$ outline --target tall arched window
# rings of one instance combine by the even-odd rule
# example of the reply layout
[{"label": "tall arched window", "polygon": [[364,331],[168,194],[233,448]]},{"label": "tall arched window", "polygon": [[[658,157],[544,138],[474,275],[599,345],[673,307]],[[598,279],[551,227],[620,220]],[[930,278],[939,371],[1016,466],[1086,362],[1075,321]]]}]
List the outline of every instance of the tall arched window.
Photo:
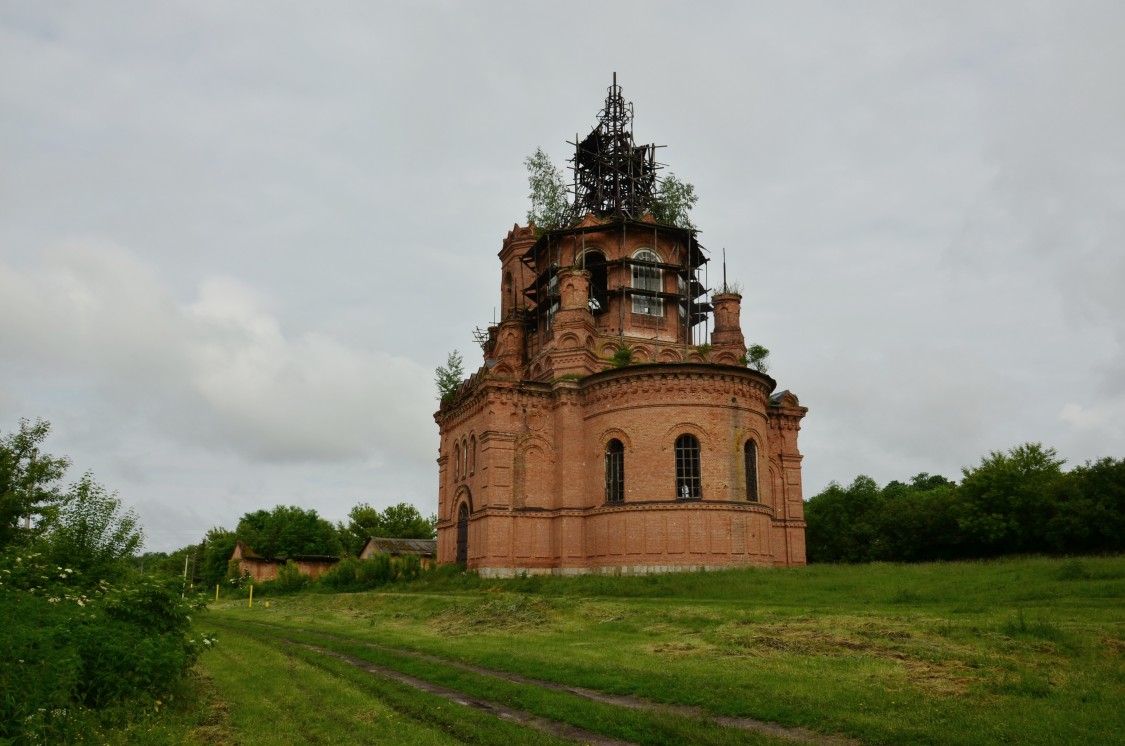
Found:
[{"label": "tall arched window", "polygon": [[469,520],[469,511],[467,503],[462,502],[458,510],[457,527],[456,554],[456,562],[463,563],[467,561],[468,528]]},{"label": "tall arched window", "polygon": [[462,458],[461,462],[462,466],[462,478],[467,477],[469,466],[469,447],[468,440],[466,439],[461,441],[462,454]]},{"label": "tall arched window", "polygon": [[507,303],[509,313],[515,309],[517,299],[514,285],[511,273],[507,272],[504,277],[503,284],[503,289],[504,297]]},{"label": "tall arched window", "polygon": [[675,442],[676,494],[677,499],[697,499],[702,497],[701,481],[700,446],[698,438],[692,434],[686,433],[679,436]]},{"label": "tall arched window", "polygon": [[461,463],[462,451],[459,442],[455,442],[453,446],[454,456],[453,480],[456,481],[460,479],[461,469]]},{"label": "tall arched window", "polygon": [[582,262],[585,269],[590,272],[588,307],[593,314],[597,315],[605,311],[608,307],[608,270],[605,256],[601,251],[591,250],[582,254]]},{"label": "tall arched window", "polygon": [[470,437],[469,452],[469,474],[474,476],[476,467],[476,452],[477,452],[475,435]]},{"label": "tall arched window", "polygon": [[616,439],[611,439],[607,445],[605,455],[605,499],[607,503],[616,503],[623,502],[624,492],[624,448],[622,442]]},{"label": "tall arched window", "polygon": [[747,440],[744,446],[744,457],[747,500],[753,502],[759,502],[758,483],[757,454],[756,443],[752,440]]},{"label": "tall arched window", "polygon": [[[636,263],[632,265],[632,287],[637,290],[651,291],[656,293],[663,292],[663,283],[662,270],[657,265],[660,261],[660,257],[654,252],[648,249],[642,249],[634,253],[632,258]],[[636,314],[644,314],[654,316],[663,316],[663,302],[661,298],[648,295],[634,294],[632,298],[632,312]]]}]

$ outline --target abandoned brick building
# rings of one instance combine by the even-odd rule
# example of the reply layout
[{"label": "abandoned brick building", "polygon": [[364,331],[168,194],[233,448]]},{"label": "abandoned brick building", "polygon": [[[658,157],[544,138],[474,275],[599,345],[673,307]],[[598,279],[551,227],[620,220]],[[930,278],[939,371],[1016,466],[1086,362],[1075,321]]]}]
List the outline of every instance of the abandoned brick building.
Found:
[{"label": "abandoned brick building", "polygon": [[750,565],[799,565],[805,562],[801,461],[797,440],[805,408],[769,376],[746,366],[746,343],[740,324],[741,296],[723,284],[715,293],[704,288],[702,268],[708,260],[694,229],[659,222],[652,216],[658,181],[654,146],[633,144],[631,104],[625,104],[615,80],[594,130],[575,145],[573,213],[568,225],[544,231],[515,225],[500,249],[500,320],[480,335],[485,364],[444,401],[435,418],[440,428],[438,562],[462,562],[486,576],[599,572],[641,573]]}]

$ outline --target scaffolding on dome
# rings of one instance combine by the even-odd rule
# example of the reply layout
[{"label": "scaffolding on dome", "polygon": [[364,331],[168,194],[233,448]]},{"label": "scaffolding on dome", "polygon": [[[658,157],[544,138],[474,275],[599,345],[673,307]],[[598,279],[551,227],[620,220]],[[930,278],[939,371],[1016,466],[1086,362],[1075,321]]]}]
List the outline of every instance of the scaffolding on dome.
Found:
[{"label": "scaffolding on dome", "polygon": [[614,72],[612,85],[608,90],[605,106],[598,116],[599,122],[583,140],[574,142],[575,156],[570,162],[574,173],[573,217],[577,221],[589,213],[602,217],[639,219],[651,211],[657,179],[656,172],[662,166],[655,161],[656,144],[636,146],[633,135],[633,104],[624,100]]}]

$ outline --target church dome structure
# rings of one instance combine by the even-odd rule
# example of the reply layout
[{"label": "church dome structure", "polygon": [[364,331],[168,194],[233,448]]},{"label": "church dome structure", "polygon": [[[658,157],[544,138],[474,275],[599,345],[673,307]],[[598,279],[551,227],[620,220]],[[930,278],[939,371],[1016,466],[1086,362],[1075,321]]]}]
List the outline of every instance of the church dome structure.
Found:
[{"label": "church dome structure", "polygon": [[625,102],[615,78],[596,126],[575,147],[570,215],[557,226],[515,225],[504,238],[500,252],[500,320],[478,333],[484,359],[478,370],[443,400],[435,419],[440,430],[437,562],[458,562],[488,578],[525,574],[648,573],[753,566],[805,565],[805,532],[798,433],[807,409],[764,372],[749,366],[740,317],[742,296],[724,282],[716,292],[705,287],[707,255],[693,226],[666,222],[654,146],[633,143],[631,105]]}]

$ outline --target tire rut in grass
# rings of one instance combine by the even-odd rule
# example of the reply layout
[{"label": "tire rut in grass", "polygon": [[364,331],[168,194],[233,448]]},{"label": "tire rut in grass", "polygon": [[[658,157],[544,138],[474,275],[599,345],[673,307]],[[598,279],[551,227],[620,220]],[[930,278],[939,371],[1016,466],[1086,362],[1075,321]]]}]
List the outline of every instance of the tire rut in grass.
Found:
[{"label": "tire rut in grass", "polygon": [[634,710],[643,710],[667,713],[710,721],[726,727],[741,729],[772,737],[818,746],[859,746],[859,741],[841,736],[825,735],[800,727],[790,727],[751,718],[713,715],[698,707],[656,702],[631,695],[617,695],[491,669],[414,651],[319,632],[324,637],[427,661],[510,682],[568,694],[592,701]]},{"label": "tire rut in grass", "polygon": [[610,738],[572,725],[544,718],[494,702],[471,696],[455,690],[369,662],[359,658],[309,644],[286,640],[284,641],[318,653],[334,657],[369,673],[396,681],[418,690],[479,711],[547,733],[554,736],[595,746],[638,746],[633,743]]}]

